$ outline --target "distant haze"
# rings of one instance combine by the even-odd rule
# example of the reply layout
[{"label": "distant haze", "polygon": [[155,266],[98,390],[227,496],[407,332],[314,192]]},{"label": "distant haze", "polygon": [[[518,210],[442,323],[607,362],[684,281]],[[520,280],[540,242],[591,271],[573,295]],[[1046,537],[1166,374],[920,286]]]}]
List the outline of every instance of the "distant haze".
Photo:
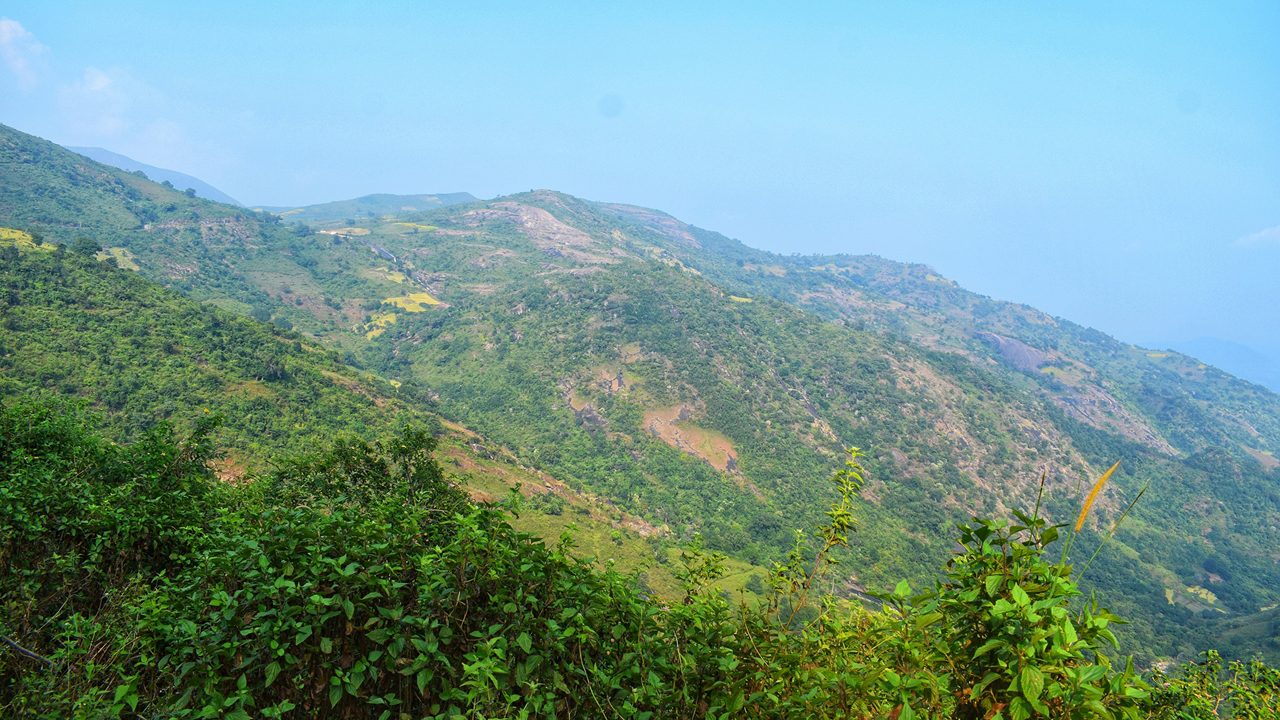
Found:
[{"label": "distant haze", "polygon": [[107,147],[139,161],[192,174],[253,205],[294,206],[382,193],[471,192],[483,198],[538,187],[654,207],[761,248],[779,251],[872,253],[929,264],[976,292],[1026,303],[1139,343],[1214,354],[1260,382],[1280,374],[1280,59],[1275,42],[1280,3],[1172,3],[1118,8],[1106,3],[981,3],[870,7],[839,3],[787,7],[745,3],[422,4],[204,3],[57,4],[10,0],[0,21],[0,121],[65,144]]}]

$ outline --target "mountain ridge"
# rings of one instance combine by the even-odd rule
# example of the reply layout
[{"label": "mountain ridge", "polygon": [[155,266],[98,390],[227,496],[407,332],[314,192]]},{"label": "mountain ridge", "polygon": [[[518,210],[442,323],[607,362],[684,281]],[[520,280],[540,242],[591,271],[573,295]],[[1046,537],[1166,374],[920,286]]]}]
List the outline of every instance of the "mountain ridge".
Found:
[{"label": "mountain ridge", "polygon": [[205,199],[230,205],[243,206],[240,202],[203,180],[182,172],[153,166],[100,147],[84,147],[66,146],[68,150],[78,153],[98,162],[132,172],[143,172],[151,180],[162,183],[167,182],[179,190],[193,189],[197,195]]}]

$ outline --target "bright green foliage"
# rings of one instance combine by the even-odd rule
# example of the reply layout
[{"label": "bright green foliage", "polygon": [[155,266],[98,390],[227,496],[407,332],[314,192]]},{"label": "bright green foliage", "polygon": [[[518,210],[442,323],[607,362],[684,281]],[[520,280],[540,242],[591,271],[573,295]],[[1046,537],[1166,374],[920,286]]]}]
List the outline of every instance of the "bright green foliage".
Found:
[{"label": "bright green foliage", "polygon": [[71,717],[71,707],[94,708],[81,716],[117,712],[138,702],[138,674],[156,659],[155,638],[133,631],[133,610],[152,607],[151,595],[169,573],[193,561],[202,545],[201,534],[218,488],[209,481],[204,466],[210,422],[201,423],[189,440],[178,445],[158,429],[127,449],[88,434],[79,418],[61,414],[36,401],[19,402],[0,413],[0,596],[0,634],[33,652],[29,657],[6,652],[0,664],[0,684],[10,716],[40,715]]},{"label": "bright green foliage", "polygon": [[1066,566],[1048,564],[1042,552],[1058,533],[1038,517],[1018,516],[1023,524],[1010,527],[992,520],[961,526],[961,551],[948,564],[946,576],[932,592],[913,597],[905,582],[884,598],[882,612],[867,615],[827,598],[819,616],[797,628],[794,622],[814,583],[827,567],[824,553],[845,543],[852,518],[849,510],[860,476],[856,449],[834,479],[842,496],[815,537],[823,541],[808,573],[802,569],[803,544],[775,571],[775,585],[780,591],[770,614],[745,616],[743,625],[752,647],[769,651],[751,671],[752,702],[777,697],[784,716],[839,717],[878,715],[890,709],[901,717],[1006,718],[1016,720],[1033,717],[1074,718],[1140,717],[1138,704],[1148,693],[1129,665],[1116,672],[1101,652],[1102,641],[1116,643],[1107,625],[1116,618],[1094,604],[1072,603],[1079,594]]},{"label": "bright green foliage", "polygon": [[904,583],[874,612],[815,593],[853,525],[862,473],[855,453],[834,480],[839,497],[823,526],[774,572],[775,599],[758,609],[732,607],[705,583],[717,573],[718,558],[694,548],[685,554],[687,598],[669,607],[638,591],[632,578],[596,567],[511,529],[498,509],[472,507],[440,478],[428,436],[412,431],[375,443],[341,439],[322,454],[286,461],[270,476],[237,487],[218,483],[207,470],[209,420],[181,443],[157,430],[129,447],[98,439],[81,416],[23,400],[0,413],[0,712],[17,717],[307,718],[839,718],[1212,717],[1271,718],[1276,698],[1276,671],[1261,665],[1235,666],[1223,681],[1215,659],[1149,691],[1128,666],[1114,669],[1100,652],[1115,618],[1079,597],[1065,567],[1042,559],[1054,531],[1037,518],[1021,518],[1021,527],[980,520],[962,529],[962,549],[933,593],[913,597]]},{"label": "bright green foliage", "polygon": [[405,422],[433,423],[420,390],[408,383],[397,389],[378,377],[352,370],[336,356],[296,336],[169,292],[132,273],[70,253],[33,253],[0,248],[0,381],[0,398],[38,391],[84,399],[105,414],[113,438],[135,438],[158,421],[168,421],[187,432],[207,414],[219,414],[227,420],[217,436],[221,447],[232,450],[237,461],[248,464],[284,449],[299,450],[338,433],[372,434]]},{"label": "bright green foliage", "polygon": [[1070,579],[1070,566],[1050,564],[1044,556],[1045,547],[1057,537],[1057,527],[1047,527],[1044,519],[1019,513],[1017,526],[988,520],[960,526],[962,551],[949,562],[945,579],[934,594],[915,601],[914,612],[921,616],[946,618],[932,634],[931,646],[945,654],[960,699],[953,715],[958,718],[1006,717],[1015,720],[1031,717],[1138,717],[1137,701],[1147,696],[1130,663],[1115,671],[1104,653],[1106,646],[1119,647],[1109,625],[1119,619],[1093,601],[1072,602],[1081,593]]}]

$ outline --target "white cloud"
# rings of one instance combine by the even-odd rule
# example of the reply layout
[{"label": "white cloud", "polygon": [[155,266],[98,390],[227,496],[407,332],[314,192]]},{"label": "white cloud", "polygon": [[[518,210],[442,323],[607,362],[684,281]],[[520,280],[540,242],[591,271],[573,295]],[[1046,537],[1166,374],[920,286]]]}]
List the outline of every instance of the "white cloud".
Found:
[{"label": "white cloud", "polygon": [[1240,238],[1235,242],[1236,246],[1244,247],[1280,246],[1280,225],[1270,227]]},{"label": "white cloud", "polygon": [[73,134],[95,142],[115,140],[139,132],[164,113],[166,102],[163,94],[147,84],[133,77],[128,71],[118,68],[101,69],[93,66],[86,68],[78,79],[62,87],[59,92],[60,111],[66,124]]},{"label": "white cloud", "polygon": [[[88,66],[75,75],[56,71],[52,62],[52,52],[18,21],[0,16],[0,109],[4,109],[10,99],[39,118],[28,123],[28,129],[71,145],[98,145],[151,164],[186,169],[206,167],[208,158],[193,144],[181,120],[183,108],[177,105],[162,91],[125,68]],[[17,89],[25,95],[19,101]]]},{"label": "white cloud", "polygon": [[39,82],[49,50],[17,21],[7,18],[0,18],[0,62],[15,78],[19,87],[24,90],[32,90]]},{"label": "white cloud", "polygon": [[128,113],[130,108],[130,98],[119,77],[120,71],[111,72],[88,66],[79,79],[63,87],[60,92],[59,99],[63,115],[69,124],[79,132],[98,137],[117,137],[129,129]]}]

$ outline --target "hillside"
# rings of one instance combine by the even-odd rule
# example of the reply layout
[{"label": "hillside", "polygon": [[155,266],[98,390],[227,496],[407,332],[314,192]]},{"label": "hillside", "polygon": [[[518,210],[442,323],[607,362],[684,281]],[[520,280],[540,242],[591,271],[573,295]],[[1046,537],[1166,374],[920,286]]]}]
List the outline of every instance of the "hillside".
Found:
[{"label": "hillside", "polygon": [[357,218],[364,220],[386,216],[425,211],[456,204],[473,202],[477,199],[467,192],[457,193],[400,195],[396,194],[372,194],[348,200],[335,201],[299,207],[267,206],[260,209],[276,214],[288,220],[316,224],[349,224]]},{"label": "hillside", "polygon": [[824,480],[849,444],[867,449],[869,507],[843,567],[849,587],[881,588],[903,576],[925,582],[947,553],[954,521],[1032,505],[1041,471],[1047,471],[1047,510],[1057,520],[1070,519],[1079,506],[1082,484],[1119,458],[1123,466],[1076,550],[1087,554],[1142,485],[1151,484],[1142,502],[1084,581],[1135,621],[1123,637],[1150,655],[1177,655],[1211,645],[1214,618],[1246,618],[1280,600],[1280,508],[1273,457],[1280,449],[1280,401],[1272,394],[1181,356],[1145,351],[1033,310],[970,294],[924,268],[867,257],[789,258],[763,253],[653,211],[541,192],[311,228],[192,199],[88,162],[9,129],[0,137],[0,161],[8,169],[0,188],[0,224],[71,243],[88,223],[100,224],[110,249],[147,276],[206,302],[278,322],[407,387],[420,387],[443,416],[471,428],[580,492],[596,493],[637,518],[759,564],[780,558],[796,527],[815,525],[827,503]]},{"label": "hillside", "polygon": [[397,387],[372,374],[349,368],[333,353],[299,337],[166,291],[141,277],[75,251],[19,250],[0,241],[3,331],[0,335],[0,398],[40,391],[83,400],[105,415],[109,427],[121,441],[133,439],[161,421],[189,431],[201,417],[214,413],[226,419],[219,440],[228,453],[226,473],[238,475],[268,454],[307,449],[319,439],[337,434],[368,435],[403,424],[439,426],[426,400],[412,387]]},{"label": "hillside", "polygon": [[190,189],[199,197],[216,202],[232,205],[242,205],[238,201],[206,182],[190,175],[173,170],[157,167],[140,162],[126,156],[98,147],[68,147],[66,148],[101,163],[131,172],[143,172],[150,180],[160,183],[167,183],[175,189],[183,191]]},{"label": "hillside", "polygon": [[[573,524],[581,552],[603,562],[616,561],[643,573],[649,589],[668,597],[677,591],[672,555],[663,531],[589,493],[576,492],[553,477],[526,466],[505,448],[456,423],[440,420],[422,388],[396,382],[348,366],[335,354],[297,335],[193,301],[128,272],[78,252],[36,248],[13,231],[0,230],[0,386],[0,400],[7,404],[27,398],[55,404],[58,397],[81,401],[100,414],[102,426],[117,443],[135,441],[165,423],[184,436],[205,419],[216,416],[221,422],[213,439],[217,454],[211,465],[221,479],[239,483],[269,470],[272,465],[330,442],[334,437],[377,438],[409,426],[435,433],[443,474],[481,501],[498,501],[518,485],[529,506],[513,521],[520,528],[553,542]],[[759,569],[736,561],[718,586],[737,594]]]}]

